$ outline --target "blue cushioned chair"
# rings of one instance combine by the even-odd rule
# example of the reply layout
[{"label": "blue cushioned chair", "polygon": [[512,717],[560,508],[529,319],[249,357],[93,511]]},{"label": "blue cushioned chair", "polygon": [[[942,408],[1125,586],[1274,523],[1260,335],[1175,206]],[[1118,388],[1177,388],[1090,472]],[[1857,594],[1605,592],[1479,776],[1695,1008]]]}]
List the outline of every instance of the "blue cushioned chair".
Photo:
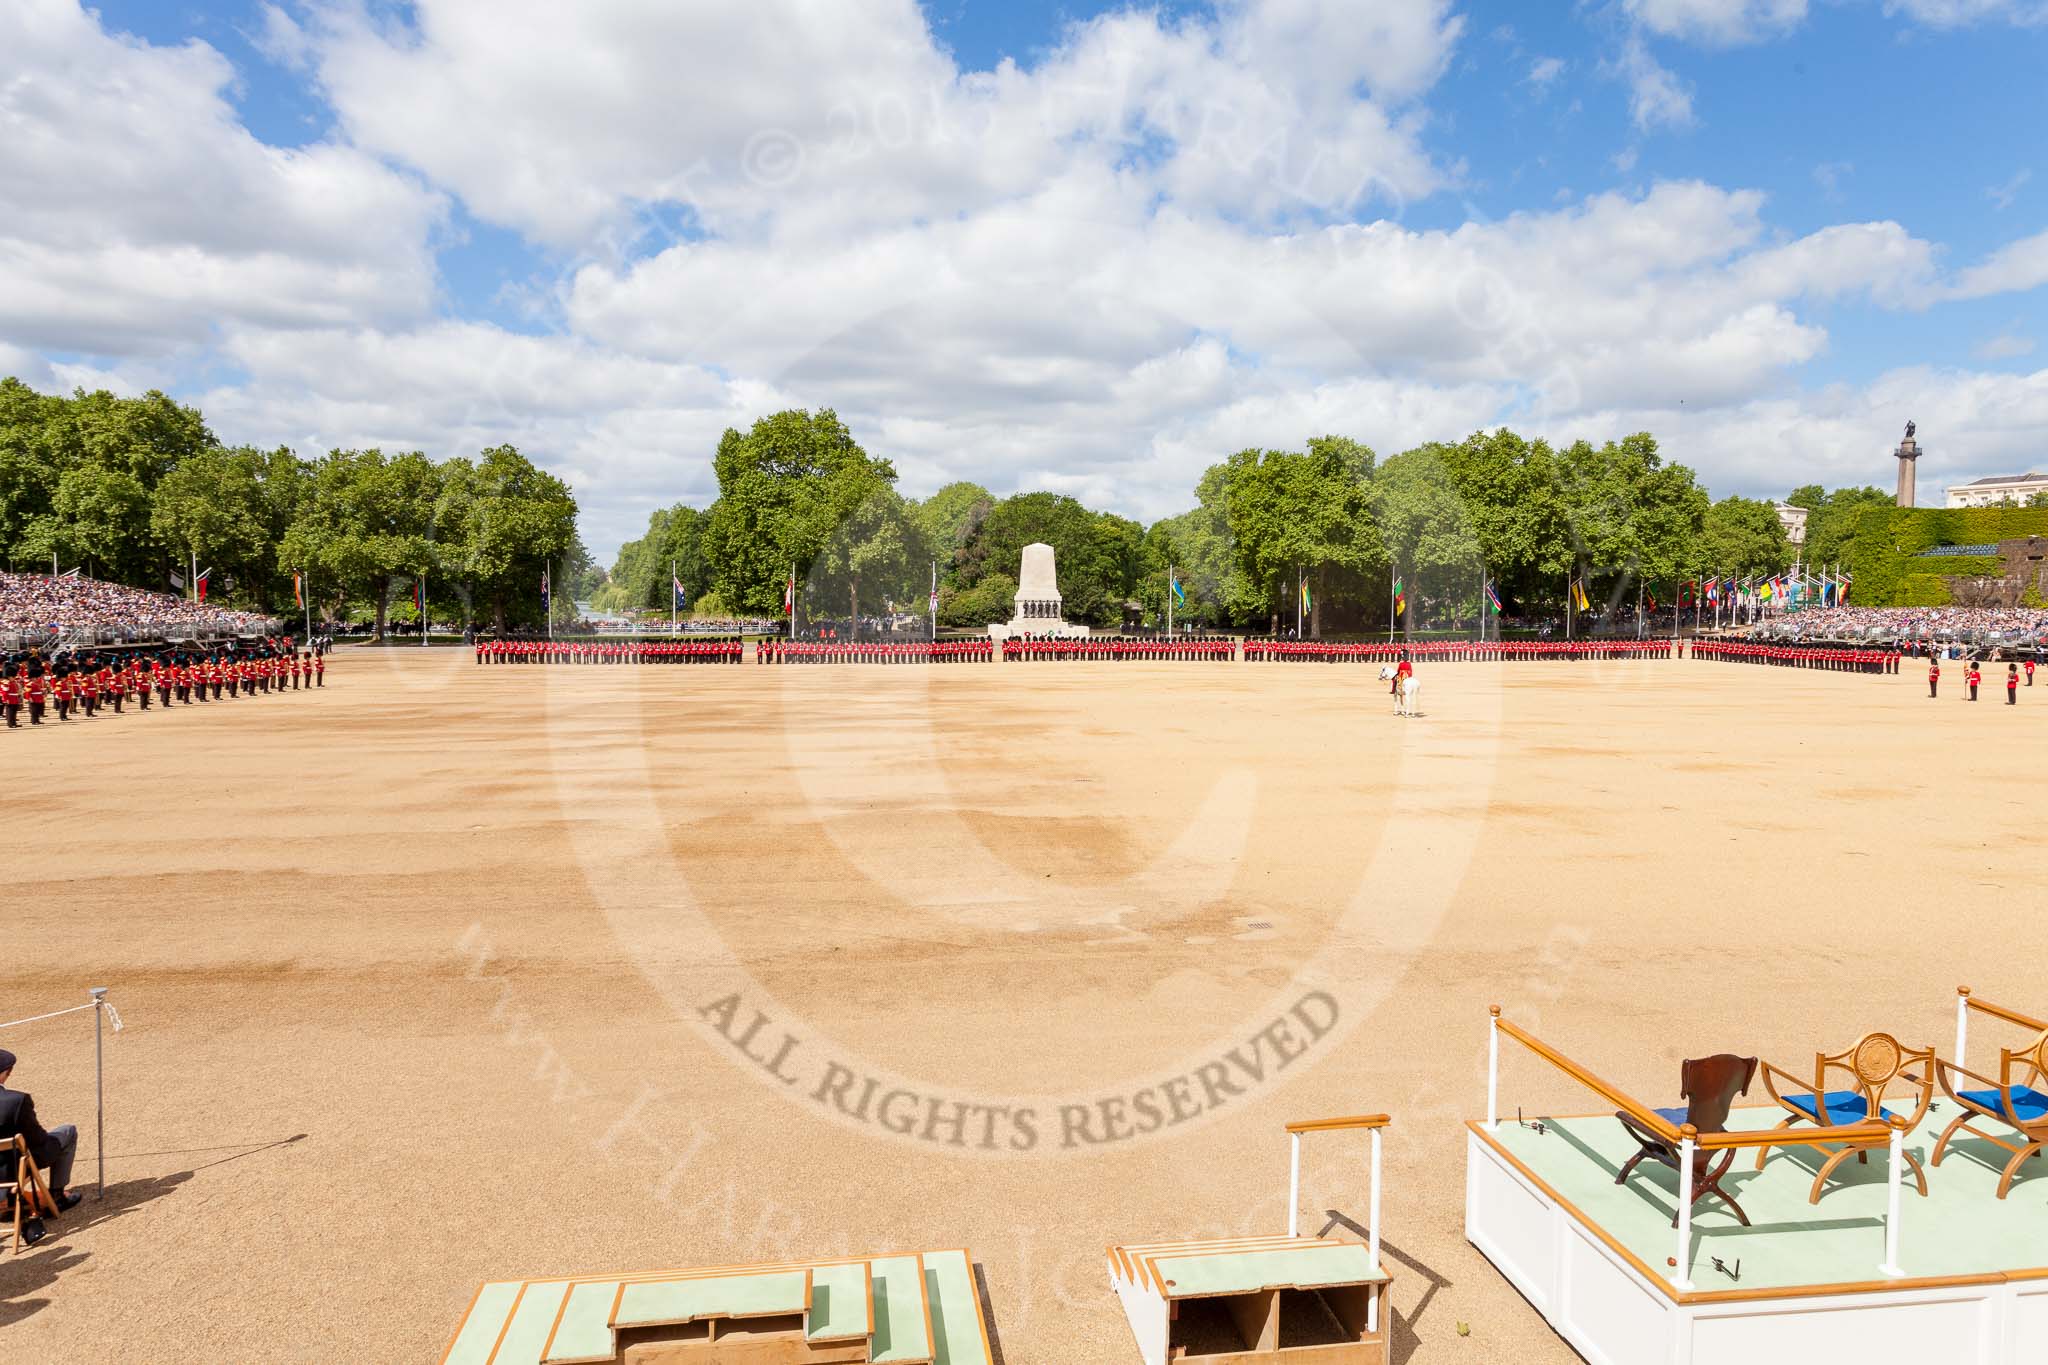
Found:
[{"label": "blue cushioned chair", "polygon": [[[1761,1065],[1766,1091],[1789,1115],[1777,1125],[1780,1131],[1802,1124],[1833,1130],[1861,1127],[1860,1133],[1836,1133],[1810,1144],[1831,1152],[1817,1173],[1808,1200],[1817,1204],[1828,1177],[1850,1154],[1867,1163],[1869,1149],[1887,1146],[1898,1115],[1883,1104],[1888,1090],[1902,1082],[1904,1097],[1918,1096],[1916,1105],[1902,1123],[1908,1132],[1919,1125],[1931,1103],[1936,1067],[1934,1048],[1907,1050],[1891,1035],[1871,1032],[1840,1054],[1817,1054],[1811,1083],[1767,1062]],[[1928,1192],[1923,1170],[1911,1151],[1902,1153],[1923,1198]],[[1847,1080],[1853,1088],[1829,1090],[1830,1079]],[[1772,1148],[1760,1148],[1756,1167],[1761,1170]],[[1788,1083],[1782,1093],[1775,1082],[1779,1078]]]},{"label": "blue cushioned chair", "polygon": [[[2046,1029],[2018,1051],[2002,1049],[1997,1081],[1967,1070],[1958,1062],[1938,1063],[1942,1088],[1963,1110],[1940,1135],[1930,1162],[1938,1167],[1953,1136],[1962,1131],[2014,1154],[2003,1170],[1996,1197],[2004,1200],[2022,1163],[2041,1152],[2048,1137],[2048,1037]],[[1972,1118],[1989,1120],[2017,1132],[2018,1138],[2012,1141],[1969,1125]],[[1957,1077],[1981,1083],[1985,1088],[1961,1089]]]}]

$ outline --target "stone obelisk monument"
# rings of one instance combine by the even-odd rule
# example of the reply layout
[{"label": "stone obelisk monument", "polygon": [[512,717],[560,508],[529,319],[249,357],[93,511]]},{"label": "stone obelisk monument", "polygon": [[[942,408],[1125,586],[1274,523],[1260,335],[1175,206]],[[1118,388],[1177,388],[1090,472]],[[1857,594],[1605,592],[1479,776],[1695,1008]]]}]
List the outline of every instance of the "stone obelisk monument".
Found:
[{"label": "stone obelisk monument", "polygon": [[1915,438],[1916,424],[1910,419],[1906,425],[1903,439],[1894,453],[1898,463],[1896,506],[1900,508],[1911,508],[1915,506],[1917,474],[1916,465],[1921,452]]},{"label": "stone obelisk monument", "polygon": [[1088,627],[1064,622],[1062,610],[1063,600],[1057,584],[1054,548],[1047,544],[1033,543],[1023,547],[1012,621],[988,626],[990,636],[997,640],[1018,636],[1086,637],[1089,633]]}]

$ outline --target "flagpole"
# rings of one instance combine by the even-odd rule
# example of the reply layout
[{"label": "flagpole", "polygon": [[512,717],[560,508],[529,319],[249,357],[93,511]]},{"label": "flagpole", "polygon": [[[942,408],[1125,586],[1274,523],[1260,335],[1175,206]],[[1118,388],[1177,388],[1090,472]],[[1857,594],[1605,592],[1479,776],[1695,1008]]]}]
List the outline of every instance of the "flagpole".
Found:
[{"label": "flagpole", "polygon": [[936,570],[936,561],[934,557],[931,562],[931,588],[928,604],[930,624],[929,628],[930,640],[935,643],[936,637],[936,607],[937,603]]},{"label": "flagpole", "polygon": [[671,602],[671,635],[673,639],[677,632],[677,605],[676,601],[677,593],[676,588],[678,580],[676,559],[671,559],[671,582],[668,594]]},{"label": "flagpole", "polygon": [[788,636],[793,641],[796,637],[795,598],[794,586],[795,582],[794,566],[792,561],[789,568],[786,584],[786,610],[789,620]]},{"label": "flagpole", "polygon": [[188,597],[194,602],[198,601],[197,592],[197,578],[196,547],[190,551],[190,565],[191,575],[189,582]]},{"label": "flagpole", "polygon": [[1576,602],[1575,590],[1577,579],[1573,573],[1568,572],[1567,595],[1567,643],[1572,642]]},{"label": "flagpole", "polygon": [[1175,585],[1174,567],[1170,561],[1168,568],[1169,582],[1166,602],[1167,614],[1167,635],[1170,640],[1173,634],[1174,583]]},{"label": "flagpole", "polygon": [[1300,589],[1302,580],[1301,575],[1301,569],[1298,563],[1297,568],[1297,581],[1296,604],[1297,613],[1296,640],[1301,639],[1302,625],[1301,594]]},{"label": "flagpole", "polygon": [[310,579],[303,567],[300,571],[300,591],[305,612],[307,646],[311,647],[312,634],[310,620]]},{"label": "flagpole", "polygon": [[427,603],[425,587],[426,581],[425,571],[421,571],[416,587],[418,598],[418,611],[422,632],[422,648],[428,647],[429,642],[429,629]]}]

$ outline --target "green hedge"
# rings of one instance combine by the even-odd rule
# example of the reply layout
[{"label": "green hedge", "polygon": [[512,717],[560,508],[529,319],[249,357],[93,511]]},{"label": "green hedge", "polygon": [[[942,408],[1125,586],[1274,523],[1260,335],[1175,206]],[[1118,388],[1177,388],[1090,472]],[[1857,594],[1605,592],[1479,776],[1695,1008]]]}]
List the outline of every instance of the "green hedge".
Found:
[{"label": "green hedge", "polygon": [[1972,555],[1941,562],[1942,575],[1926,572],[1932,562],[1907,563],[1936,546],[1985,544],[2032,535],[2048,536],[2048,509],[2004,508],[1966,509],[1905,509],[1878,507],[1863,512],[1851,541],[1849,566],[1854,576],[1852,604],[1870,606],[1940,605],[1950,601],[1945,577],[1973,577],[1998,572],[1998,560]]},{"label": "green hedge", "polygon": [[1903,607],[1929,607],[1950,605],[1953,599],[1946,579],[1938,574],[1914,573],[1902,576],[1898,581],[1891,600],[1887,605]]},{"label": "green hedge", "polygon": [[1902,566],[1902,574],[1908,577],[1926,574],[1947,577],[1978,577],[1996,575],[2003,571],[2003,563],[1999,558],[1988,556],[1949,556],[1930,558],[1922,556],[1914,558]]}]

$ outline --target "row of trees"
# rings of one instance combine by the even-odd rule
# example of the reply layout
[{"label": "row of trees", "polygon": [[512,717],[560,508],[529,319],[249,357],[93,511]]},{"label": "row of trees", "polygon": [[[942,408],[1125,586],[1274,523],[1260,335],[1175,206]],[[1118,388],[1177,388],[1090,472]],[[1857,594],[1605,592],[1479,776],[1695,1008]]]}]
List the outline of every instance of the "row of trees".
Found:
[{"label": "row of trees", "polygon": [[[720,495],[708,510],[673,507],[654,513],[645,536],[624,546],[598,602],[614,609],[666,607],[671,563],[693,608],[710,613],[779,614],[787,575],[795,569],[803,612],[844,617],[922,602],[936,562],[942,625],[972,627],[1009,618],[1021,547],[1037,540],[1054,546],[1068,618],[1103,626],[1117,624],[1130,602],[1156,620],[1167,610],[1169,565],[1185,592],[1175,605],[1183,621],[1268,628],[1293,621],[1299,585],[1309,585],[1308,630],[1385,627],[1395,578],[1419,616],[1469,620],[1481,613],[1488,581],[1514,614],[1563,610],[1574,579],[1594,598],[1633,605],[1638,594],[1671,601],[1683,583],[1708,572],[1771,574],[1791,564],[1792,552],[1771,504],[1737,497],[1712,502],[1689,468],[1664,461],[1650,435],[1556,448],[1505,429],[1420,447],[1381,461],[1369,446],[1342,436],[1317,437],[1299,451],[1246,449],[1207,469],[1195,488],[1195,508],[1147,527],[1050,492],[998,497],[974,483],[951,483],[920,503],[897,494],[892,463],[867,454],[832,411],[779,413],[723,435],[715,461]],[[1845,536],[1860,489],[1843,495],[1840,510],[1815,489],[1811,526]]]},{"label": "row of trees", "polygon": [[210,590],[259,611],[294,611],[292,575],[305,573],[319,611],[336,616],[361,607],[382,635],[391,598],[425,576],[430,611],[494,624],[537,619],[542,564],[590,568],[576,535],[576,504],[565,484],[507,445],[437,462],[418,451],[338,450],[308,461],[288,450],[223,446],[195,410],[154,391],[135,399],[102,392],[47,396],[8,378],[0,381],[0,540],[14,569],[81,566],[94,577],[157,589],[183,582],[193,560],[214,571]]}]

